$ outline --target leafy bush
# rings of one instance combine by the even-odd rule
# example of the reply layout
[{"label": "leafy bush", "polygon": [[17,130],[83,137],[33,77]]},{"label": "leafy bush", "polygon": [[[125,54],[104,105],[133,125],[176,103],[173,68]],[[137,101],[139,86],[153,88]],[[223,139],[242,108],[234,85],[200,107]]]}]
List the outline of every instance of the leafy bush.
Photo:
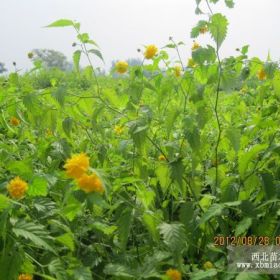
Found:
[{"label": "leafy bush", "polygon": [[[207,2],[209,10],[193,29],[191,35],[196,41],[192,49],[192,55],[187,64],[179,58],[182,42],[176,43],[173,39],[162,49],[149,46],[143,51],[147,58],[142,65],[130,66],[122,62],[115,70],[123,73],[121,78],[97,76],[89,55],[102,56],[96,43],[85,33],[80,33],[80,24],[65,19],[54,22],[49,27],[74,27],[81,47],[74,52],[75,73],[65,73],[55,70],[35,69],[23,76],[11,72],[7,81],[0,86],[1,127],[0,138],[1,177],[0,182],[0,279],[43,279],[54,280],[129,279],[269,279],[263,275],[231,274],[227,272],[226,246],[215,246],[215,236],[267,236],[271,238],[279,235],[278,217],[279,189],[279,120],[280,72],[278,64],[269,60],[264,62],[257,58],[248,58],[248,45],[241,48],[237,56],[220,59],[219,50],[226,36],[228,24],[226,17],[219,13],[213,13],[212,1]],[[199,46],[199,37],[208,32],[214,40],[214,45]],[[82,53],[88,60],[89,66],[80,70],[79,63]],[[168,50],[178,52],[178,62],[169,61]],[[197,14],[202,12],[201,1],[197,1]],[[226,0],[227,6],[232,7],[234,2]]]}]

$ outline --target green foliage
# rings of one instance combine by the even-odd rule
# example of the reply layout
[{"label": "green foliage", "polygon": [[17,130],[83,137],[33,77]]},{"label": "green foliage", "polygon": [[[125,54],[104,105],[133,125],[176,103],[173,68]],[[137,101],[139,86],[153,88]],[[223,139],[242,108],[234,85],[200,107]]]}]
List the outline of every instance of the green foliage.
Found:
[{"label": "green foliage", "polygon": [[[135,279],[167,279],[166,271],[171,268],[180,271],[183,279],[269,279],[262,276],[243,273],[230,275],[226,272],[227,252],[226,246],[213,246],[213,236],[279,236],[280,162],[279,112],[280,78],[279,65],[268,57],[267,61],[249,57],[248,44],[238,50],[237,56],[222,59],[219,50],[227,35],[228,21],[222,14],[213,13],[215,0],[202,5],[203,1],[196,0],[197,13],[210,18],[200,20],[190,34],[199,44],[201,28],[207,27],[215,43],[193,47],[188,65],[178,57],[177,62],[169,58],[186,46],[182,42],[176,43],[173,39],[150,60],[129,60],[127,72],[119,74],[113,66],[110,74],[101,75],[91,58],[104,60],[101,51],[88,33],[81,32],[79,23],[65,19],[54,22],[47,27],[71,27],[76,34],[73,57],[74,70],[68,71],[47,67],[35,59],[33,70],[24,74],[12,73],[0,82],[0,172],[0,279],[17,280],[20,273],[31,273],[35,279],[68,280],[110,279],[114,280]],[[89,168],[79,161],[73,167],[83,169],[89,175],[96,174],[101,181],[87,181],[86,177],[72,178],[71,172],[65,172],[65,164],[73,154],[85,153],[89,158]],[[11,190],[12,180],[18,176],[28,185],[26,189]],[[84,187],[104,188],[104,193],[86,192]],[[180,75],[175,75],[174,66],[179,61],[182,65]],[[202,265],[209,260],[213,263],[213,268],[207,269]],[[81,67],[80,62],[85,54],[88,67]],[[224,0],[229,9],[234,5],[233,1]]]},{"label": "green foliage", "polygon": [[215,41],[217,45],[218,50],[219,49],[225,39],[227,34],[228,22],[226,17],[219,13],[212,15],[211,18],[209,25],[209,28],[211,35]]}]

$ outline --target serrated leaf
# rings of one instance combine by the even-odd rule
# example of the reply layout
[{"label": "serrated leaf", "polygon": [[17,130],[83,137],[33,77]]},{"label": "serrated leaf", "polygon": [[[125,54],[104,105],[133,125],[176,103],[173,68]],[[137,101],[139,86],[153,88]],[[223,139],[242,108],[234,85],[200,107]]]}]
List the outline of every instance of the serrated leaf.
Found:
[{"label": "serrated leaf", "polygon": [[273,198],[275,198],[276,194],[277,194],[276,190],[276,186],[274,184],[274,179],[271,173],[262,173],[261,176],[261,180],[265,195],[267,200],[269,200]]},{"label": "serrated leaf", "polygon": [[228,8],[234,8],[235,3],[234,2],[233,0],[225,0],[225,3]]},{"label": "serrated leaf", "polygon": [[174,223],[170,224],[166,223],[162,223],[159,227],[160,232],[163,237],[164,242],[172,252],[179,252],[183,250],[185,248],[186,234],[185,228],[183,224],[179,223]]},{"label": "serrated leaf", "polygon": [[133,215],[132,214],[132,208],[125,208],[117,222],[118,228],[118,234],[120,242],[122,249],[125,249],[128,239],[132,222]]},{"label": "serrated leaf", "polygon": [[241,133],[239,129],[235,128],[230,128],[226,131],[226,135],[230,141],[230,142],[234,149],[236,153],[238,152],[240,147],[240,143]]},{"label": "serrated leaf", "polygon": [[217,45],[218,50],[219,49],[226,37],[228,25],[228,21],[226,17],[219,13],[212,15],[209,25],[209,30],[211,34]]},{"label": "serrated leaf", "polygon": [[71,133],[73,125],[73,119],[70,117],[68,117],[64,119],[62,123],[62,126],[64,131],[69,138],[71,135]]},{"label": "serrated leaf", "polygon": [[208,269],[210,270],[202,271],[201,270],[191,274],[191,278],[189,279],[196,280],[209,279],[213,279],[216,274],[217,276],[217,270],[215,269]]},{"label": "serrated leaf", "polygon": [[11,173],[24,178],[28,178],[32,177],[33,173],[32,163],[30,159],[24,159],[26,160],[18,161],[14,161],[9,163],[6,167]]},{"label": "serrated leaf", "polygon": [[92,228],[93,228],[105,234],[106,235],[110,236],[111,235],[117,230],[117,226],[113,226],[115,225],[110,226],[104,223],[99,222],[95,222],[92,224]]},{"label": "serrated leaf", "polygon": [[75,247],[74,241],[73,234],[68,232],[69,233],[66,233],[57,237],[56,238],[57,241],[64,245],[68,248],[71,250],[69,251],[74,251]]},{"label": "serrated leaf", "polygon": [[65,86],[61,86],[59,87],[55,90],[51,94],[54,99],[62,106],[64,106],[65,98],[67,91],[66,93],[66,88]]},{"label": "serrated leaf", "polygon": [[83,34],[78,34],[77,36],[78,40],[82,43],[87,43],[89,41],[89,37],[88,33],[81,33]]},{"label": "serrated leaf", "polygon": [[239,153],[238,161],[239,163],[239,173],[242,178],[244,177],[246,172],[248,168],[249,163],[262,151],[266,148],[266,145],[264,144],[259,144],[252,147],[250,151],[243,153],[245,152]]},{"label": "serrated leaf", "polygon": [[158,228],[157,228],[159,224],[159,220],[155,213],[151,212],[148,212],[144,213],[142,218],[143,220],[143,222],[146,227],[151,235],[154,241],[159,241],[159,233]]},{"label": "serrated leaf", "polygon": [[79,72],[80,68],[79,70],[79,65],[81,56],[81,52],[80,50],[76,50],[73,54],[73,60],[74,66],[77,72]]},{"label": "serrated leaf", "polygon": [[13,226],[12,230],[17,237],[22,237],[29,240],[38,246],[54,253],[56,253],[54,249],[48,244],[46,240],[49,239],[49,234],[43,226],[31,222],[19,221]]},{"label": "serrated leaf", "polygon": [[224,208],[225,207],[221,204],[214,204],[209,207],[209,208],[204,214],[201,218],[200,220],[200,224],[207,222],[207,221],[216,216],[220,216],[221,215]]},{"label": "serrated leaf", "polygon": [[2,211],[10,206],[10,199],[6,196],[2,194],[0,194],[0,212],[2,212]]},{"label": "serrated leaf", "polygon": [[252,218],[248,217],[246,217],[240,221],[237,225],[235,229],[235,236],[245,235],[252,224]]},{"label": "serrated leaf", "polygon": [[66,19],[61,19],[59,20],[58,20],[46,26],[47,27],[59,27],[74,26],[74,22],[72,20]]},{"label": "serrated leaf", "polygon": [[28,192],[27,192],[29,196],[33,197],[38,196],[46,196],[48,192],[48,184],[46,179],[42,177],[37,176],[35,177],[34,177],[32,181],[29,185],[28,188]]},{"label": "serrated leaf", "polygon": [[133,278],[134,280],[134,275],[133,275],[131,270],[126,266],[119,264],[107,264],[105,267],[104,272],[105,274],[112,275],[119,277],[124,277]]},{"label": "serrated leaf", "polygon": [[0,267],[0,279],[4,279],[2,280],[9,279],[18,279],[18,275],[20,272],[20,268],[23,261],[23,256],[16,246],[13,246],[11,250],[1,250]]},{"label": "serrated leaf", "polygon": [[163,47],[165,48],[174,48],[172,49],[176,48],[176,44],[168,44]]},{"label": "serrated leaf", "polygon": [[191,38],[197,38],[200,34],[200,30],[201,28],[206,26],[208,23],[208,22],[204,20],[200,20],[194,28],[192,28],[191,33]]},{"label": "serrated leaf", "polygon": [[51,274],[55,275],[57,279],[61,279],[62,280],[67,279],[67,273],[65,268],[62,262],[59,258],[55,258],[55,259],[51,261],[48,265],[48,270],[49,270]]},{"label": "serrated leaf", "polygon": [[100,51],[96,49],[91,49],[87,52],[92,53],[99,58],[104,62],[103,56],[102,55]]},{"label": "serrated leaf", "polygon": [[74,279],[77,280],[92,280],[93,278],[92,279],[92,274],[90,268],[86,267],[81,267],[76,269],[75,268],[74,275]]},{"label": "serrated leaf", "polygon": [[216,54],[215,50],[212,46],[208,45],[207,48],[205,48],[201,47],[192,52],[192,57],[195,62],[199,64],[203,64],[206,62],[210,63],[215,61],[216,59]]}]

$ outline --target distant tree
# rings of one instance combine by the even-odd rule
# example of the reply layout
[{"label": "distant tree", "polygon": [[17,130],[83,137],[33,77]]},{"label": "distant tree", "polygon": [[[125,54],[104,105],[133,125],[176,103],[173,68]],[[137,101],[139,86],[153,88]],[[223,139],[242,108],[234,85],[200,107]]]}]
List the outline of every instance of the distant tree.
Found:
[{"label": "distant tree", "polygon": [[0,62],[0,74],[1,74],[7,71],[7,69],[5,67],[4,63]]},{"label": "distant tree", "polygon": [[49,49],[34,49],[32,52],[32,61],[41,60],[45,68],[58,68],[64,71],[68,71],[72,69],[73,67],[72,63],[68,62],[66,56],[62,53],[61,52]]}]

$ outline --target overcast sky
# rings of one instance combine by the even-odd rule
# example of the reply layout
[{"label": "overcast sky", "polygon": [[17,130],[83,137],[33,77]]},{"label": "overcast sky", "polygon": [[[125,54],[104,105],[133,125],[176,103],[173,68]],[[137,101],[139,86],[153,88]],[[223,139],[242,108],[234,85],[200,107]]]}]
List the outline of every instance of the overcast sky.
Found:
[{"label": "overcast sky", "polygon": [[[71,59],[73,50],[71,46],[75,39],[75,32],[70,28],[54,29],[42,28],[59,18],[67,18],[79,21],[81,25],[81,31],[88,32],[99,45],[106,62],[105,68],[109,68],[113,59],[125,59],[138,56],[137,49],[143,45],[152,43],[161,47],[168,43],[168,37],[173,36],[175,40],[185,42],[186,46],[180,50],[185,60],[190,54],[190,48],[192,41],[189,34],[191,29],[201,17],[195,15],[195,0],[8,0],[0,0],[0,15],[1,37],[0,60],[10,69],[13,61],[17,62],[18,68],[26,68],[31,66],[26,54],[34,48],[47,48],[61,51]],[[280,0],[235,0],[236,4],[234,9],[228,9],[223,5],[214,5],[213,10],[226,14],[230,22],[228,36],[221,50],[223,56],[235,54],[235,49],[246,44],[250,45],[249,56],[258,56],[265,60],[269,50],[273,59],[278,60],[280,56],[280,43],[279,22]],[[203,44],[209,43],[211,39],[207,36],[198,40]],[[94,64],[101,66],[100,62],[96,60]],[[175,53],[171,53],[171,57],[175,57]]]}]

